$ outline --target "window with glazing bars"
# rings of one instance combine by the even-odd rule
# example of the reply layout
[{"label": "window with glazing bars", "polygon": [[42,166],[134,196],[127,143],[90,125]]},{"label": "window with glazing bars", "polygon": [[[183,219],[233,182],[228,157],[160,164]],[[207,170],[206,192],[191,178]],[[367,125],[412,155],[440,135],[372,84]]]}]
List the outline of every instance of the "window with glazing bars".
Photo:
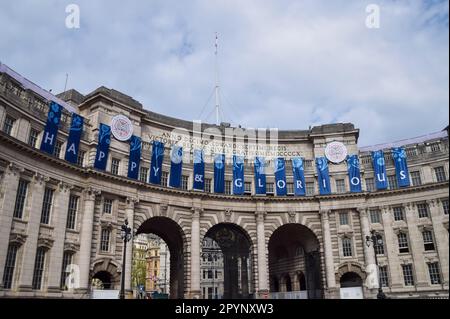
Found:
[{"label": "window with glazing bars", "polygon": [[432,231],[428,230],[424,230],[422,233],[424,245],[424,250],[427,251],[431,251],[435,250],[433,235]]},{"label": "window with glazing bars", "polygon": [[76,219],[78,207],[79,197],[74,195],[70,195],[69,202],[68,212],[67,223],[67,228],[70,229],[75,229],[76,223]]},{"label": "window with glazing bars", "polygon": [[390,175],[392,176],[388,176],[388,181],[389,189],[397,189],[398,187],[397,179],[395,175]]},{"label": "window with glazing bars", "polygon": [[417,207],[419,218],[425,218],[429,217],[429,208],[427,204],[425,203],[419,203],[418,202]]},{"label": "window with glazing bars", "polygon": [[[377,242],[374,246],[375,253],[378,255],[384,255],[385,253],[384,243],[384,239],[382,236],[381,239],[381,243],[379,243]],[[379,235],[381,236],[381,234]]]},{"label": "window with glazing bars", "polygon": [[103,213],[106,214],[110,214],[112,213],[112,209],[113,201],[112,199],[104,198],[103,205]]},{"label": "window with glazing bars", "polygon": [[428,263],[428,267],[431,284],[441,284],[441,280],[440,269],[439,264],[436,262],[431,262],[433,263]]},{"label": "window with glazing bars", "polygon": [[30,132],[28,139],[28,144],[33,147],[36,147],[37,141],[37,140],[39,133],[38,131],[32,128],[31,127]]},{"label": "window with glazing bars", "polygon": [[165,187],[168,185],[168,177],[169,173],[164,171],[162,171],[161,176],[161,185]]},{"label": "window with glazing bars", "polygon": [[46,253],[44,248],[40,246],[37,250],[35,260],[35,261],[32,284],[32,289],[36,290],[40,290],[42,285],[42,281],[45,264],[45,255]]},{"label": "window with glazing bars", "polygon": [[408,253],[409,251],[409,245],[407,235],[406,233],[399,233],[397,237],[398,237],[399,251],[401,253]]},{"label": "window with glazing bars", "polygon": [[446,176],[445,171],[443,166],[439,166],[434,169],[437,182],[442,182],[446,181]]},{"label": "window with glazing bars", "polygon": [[81,150],[79,150],[77,157],[77,165],[81,166],[82,168],[84,165],[84,161],[86,152]]},{"label": "window with glazing bars", "polygon": [[348,213],[346,212],[341,212],[340,211],[339,216],[340,225],[348,225],[349,223],[348,217]]},{"label": "window with glazing bars", "polygon": [[252,192],[252,183],[250,182],[244,182],[244,193],[247,194],[251,194]]},{"label": "window with glazing bars", "polygon": [[17,192],[16,197],[14,212],[14,217],[17,218],[21,219],[23,215],[23,211],[25,203],[26,195],[27,195],[28,181],[26,181],[21,179],[20,178]]},{"label": "window with glazing bars", "polygon": [[12,117],[8,116],[6,116],[3,127],[3,130],[6,134],[11,135],[13,126],[15,121]]},{"label": "window with glazing bars", "polygon": [[211,182],[212,182],[211,178],[205,178],[204,187],[204,191],[207,192],[211,192]]},{"label": "window with glazing bars", "polygon": [[274,183],[270,182],[269,182],[267,183],[266,184],[266,193],[269,194],[274,194]]},{"label": "window with glazing bars", "polygon": [[365,181],[366,187],[366,191],[371,192],[372,192],[376,189],[375,188],[374,178],[366,178]]},{"label": "window with glazing bars", "polygon": [[111,230],[106,228],[103,228],[101,231],[101,235],[100,250],[104,252],[108,252],[110,247],[110,238]]},{"label": "window with glazing bars", "polygon": [[344,257],[348,257],[352,256],[352,242],[351,238],[344,237],[342,240],[343,255]]},{"label": "window with glazing bars", "polygon": [[61,289],[66,290],[68,289],[68,283],[66,282],[68,277],[69,277],[70,273],[69,269],[69,265],[71,265],[72,264],[73,254],[72,252],[64,252],[63,256],[63,260],[61,274],[61,280],[60,285]]},{"label": "window with glazing bars", "polygon": [[59,158],[61,153],[62,145],[63,143],[61,141],[57,140],[55,143],[53,154],[55,157]]},{"label": "window with glazing bars", "polygon": [[405,219],[403,207],[399,206],[393,208],[394,216],[394,220],[397,221],[403,220]]},{"label": "window with glazing bars", "polygon": [[379,269],[379,278],[382,287],[389,287],[389,278],[387,266],[380,266]]},{"label": "window with glazing bars", "polygon": [[417,186],[422,185],[421,174],[420,176],[420,171],[413,171],[415,172],[411,172],[411,178],[412,184],[413,186]]},{"label": "window with glazing bars", "polygon": [[448,215],[449,213],[449,201],[448,199],[444,199],[443,201],[442,199],[442,204],[443,210],[445,215]]},{"label": "window with glazing bars", "polygon": [[43,203],[40,222],[43,224],[49,224],[51,211],[53,199],[54,190],[50,188],[46,187],[48,188],[45,188]]},{"label": "window with glazing bars", "polygon": [[148,178],[148,174],[149,170],[147,167],[140,167],[139,180],[142,182],[147,182]]},{"label": "window with glazing bars", "polygon": [[404,281],[405,286],[413,286],[414,284],[414,279],[412,265],[410,264],[404,264],[406,265],[402,265],[402,266]]},{"label": "window with glazing bars", "polygon": [[118,175],[119,172],[120,160],[115,158],[112,158],[111,165],[111,173],[115,175]]},{"label": "window with glazing bars", "polygon": [[16,259],[18,248],[17,246],[13,244],[9,244],[7,252],[6,260],[4,269],[3,278],[3,288],[6,289],[11,289],[12,287],[13,282]]},{"label": "window with glazing bars", "polygon": [[305,185],[306,196],[313,196],[315,192],[315,187],[314,182],[306,182]]},{"label": "window with glazing bars", "polygon": [[336,192],[339,193],[344,193],[346,192],[345,181],[344,179],[338,179],[335,181],[336,185]]},{"label": "window with glazing bars", "polygon": [[381,223],[381,215],[380,210],[376,209],[372,209],[371,211],[370,209],[370,217],[371,223]]},{"label": "window with glazing bars", "polygon": [[292,183],[288,183],[286,184],[287,190],[287,194],[290,195],[294,194],[294,184]]},{"label": "window with glazing bars", "polygon": [[181,177],[181,189],[186,190],[188,190],[188,186],[189,176],[183,175]]},{"label": "window with glazing bars", "polygon": [[226,180],[225,183],[225,194],[229,194],[228,195],[232,194],[232,182],[228,180]]}]

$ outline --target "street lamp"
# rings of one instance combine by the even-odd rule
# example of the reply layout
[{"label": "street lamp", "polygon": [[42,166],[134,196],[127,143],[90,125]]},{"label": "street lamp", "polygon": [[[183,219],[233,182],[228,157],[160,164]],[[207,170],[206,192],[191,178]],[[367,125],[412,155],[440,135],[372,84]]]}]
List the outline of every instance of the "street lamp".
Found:
[{"label": "street lamp", "polygon": [[121,227],[121,229],[120,233],[124,244],[123,255],[122,271],[121,288],[119,298],[121,299],[125,299],[125,293],[124,289],[125,279],[125,269],[126,261],[127,241],[128,243],[131,239],[132,235],[132,230],[128,225],[128,220],[126,219],[124,223]]},{"label": "street lamp", "polygon": [[385,299],[387,298],[382,289],[382,284],[381,279],[378,262],[376,249],[377,247],[381,247],[383,244],[383,239],[381,235],[374,230],[371,230],[371,236],[366,236],[366,243],[367,247],[370,247],[371,243],[372,243],[374,250],[375,262],[377,267],[378,273],[379,288],[378,289],[377,299]]}]

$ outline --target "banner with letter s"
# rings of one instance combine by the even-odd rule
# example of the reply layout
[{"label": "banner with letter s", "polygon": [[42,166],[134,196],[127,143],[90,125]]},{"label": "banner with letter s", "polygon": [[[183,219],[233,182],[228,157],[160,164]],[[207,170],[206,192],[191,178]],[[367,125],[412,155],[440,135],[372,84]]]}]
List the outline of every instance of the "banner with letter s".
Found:
[{"label": "banner with letter s", "polygon": [[245,190],[244,175],[244,156],[234,155],[233,158],[233,194],[236,195],[243,195]]},{"label": "banner with letter s", "polygon": [[377,151],[372,152],[372,160],[376,185],[377,190],[383,190],[387,189],[388,185],[386,174],[386,169],[384,156],[384,152],[381,150]]},{"label": "banner with letter s", "polygon": [[183,152],[182,147],[175,145],[172,146],[171,155],[171,168],[170,173],[169,186],[179,188],[181,187],[182,164],[182,162]]},{"label": "banner with letter s", "polygon": [[349,175],[350,191],[353,192],[361,192],[362,190],[360,171],[360,166],[359,159],[357,155],[349,155],[347,159],[348,175]]},{"label": "banner with letter s", "polygon": [[[152,157],[150,173],[150,183],[155,184],[161,184],[162,169],[162,165],[164,157],[164,144],[158,141],[153,141],[152,152]],[[166,186],[168,185],[163,185]]]},{"label": "banner with letter s", "polygon": [[216,154],[214,160],[214,192],[217,193],[224,193],[225,185],[225,155],[223,154]]},{"label": "banner with letter s", "polygon": [[130,140],[130,150],[128,168],[128,177],[134,179],[138,179],[141,155],[142,145],[141,138],[138,137],[134,135],[133,134]]},{"label": "banner with letter s", "polygon": [[77,159],[79,150],[79,146],[83,128],[84,122],[84,118],[76,113],[72,113],[72,117],[67,144],[65,155],[65,160],[77,165]]},{"label": "banner with letter s", "polygon": [[205,175],[204,171],[205,167],[204,162],[203,151],[201,150],[194,150],[193,157],[194,174],[193,183],[193,189],[196,190],[204,190],[205,185],[204,184],[204,175]]},{"label": "banner with letter s", "polygon": [[255,192],[257,195],[266,194],[266,184],[265,165],[265,161],[263,157],[257,157],[259,156],[255,157],[254,165],[255,179]]},{"label": "banner with letter s", "polygon": [[400,147],[397,147],[392,149],[392,153],[395,165],[397,182],[399,187],[406,187],[410,186],[409,172],[407,162],[407,155],[405,149]]},{"label": "banner with letter s", "polygon": [[275,159],[275,168],[274,166],[275,171],[276,187],[276,192],[277,196],[286,196],[287,194],[286,176],[285,167],[285,159],[280,157]]},{"label": "banner with letter s", "polygon": [[321,195],[326,195],[331,194],[330,179],[327,159],[324,157],[319,157],[317,158],[316,159],[316,166],[318,175],[319,189]]},{"label": "banner with letter s", "polygon": [[99,128],[98,141],[97,149],[96,154],[94,165],[94,169],[95,168],[102,170],[105,170],[106,168],[109,150],[109,148],[111,141],[111,130],[110,126],[101,123]]},{"label": "banner with letter s", "polygon": [[55,145],[56,143],[58,130],[60,122],[62,111],[62,106],[52,101],[50,104],[48,113],[47,120],[42,140],[40,149],[45,152],[49,154],[53,154]]}]

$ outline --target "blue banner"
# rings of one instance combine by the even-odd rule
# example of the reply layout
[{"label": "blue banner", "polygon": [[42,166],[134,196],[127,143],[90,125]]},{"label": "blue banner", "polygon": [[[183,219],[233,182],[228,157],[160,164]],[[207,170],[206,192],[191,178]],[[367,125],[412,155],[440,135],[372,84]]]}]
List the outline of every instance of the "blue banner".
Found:
[{"label": "blue banner", "polygon": [[292,160],[293,173],[294,181],[294,194],[297,196],[304,196],[306,195],[305,182],[303,159],[300,157],[294,157]]},{"label": "blue banner", "polygon": [[242,156],[234,155],[233,158],[233,194],[236,195],[243,195],[245,190],[244,175],[244,157]]},{"label": "blue banner", "polygon": [[223,154],[216,154],[214,160],[214,192],[217,193],[224,193],[225,185],[225,155]]},{"label": "blue banner", "polygon": [[387,189],[388,185],[388,183],[386,175],[386,169],[385,165],[384,152],[381,150],[377,151],[372,152],[372,158],[374,173],[375,180],[376,182],[376,186],[377,190],[382,190]]},{"label": "blue banner", "polygon": [[141,156],[142,146],[141,138],[138,137],[133,135],[130,140],[130,150],[128,168],[128,177],[134,179],[138,179],[140,163]]},{"label": "blue banner", "polygon": [[94,164],[94,168],[100,169],[101,170],[105,170],[106,168],[109,150],[109,148],[111,141],[111,130],[110,126],[101,123],[99,128],[98,141],[97,150]]},{"label": "blue banner", "polygon": [[183,152],[182,147],[175,145],[172,146],[171,155],[171,166],[169,184],[170,187],[180,188],[181,186],[182,166],[182,162]]},{"label": "blue banner", "polygon": [[204,178],[205,174],[204,172],[205,166],[204,162],[203,151],[201,150],[194,150],[193,157],[194,174],[193,183],[193,189],[196,190],[204,190],[205,185],[204,182]]},{"label": "blue banner", "polygon": [[42,140],[40,149],[45,152],[49,154],[53,154],[55,145],[56,143],[58,130],[62,111],[62,107],[58,104],[52,101],[50,104],[48,114],[47,120]]},{"label": "blue banner", "polygon": [[265,165],[265,161],[263,157],[255,157],[254,165],[255,179],[255,192],[257,195],[266,194],[266,184]]},{"label": "blue banner", "polygon": [[84,122],[84,118],[79,115],[75,113],[72,113],[71,127],[70,128],[65,155],[65,160],[77,165],[77,159],[79,150],[79,146],[83,128]]},{"label": "blue banner", "polygon": [[407,155],[404,148],[393,148],[392,153],[395,165],[396,171],[396,175],[399,187],[406,187],[410,186],[409,172],[407,162]]},{"label": "blue banner", "polygon": [[286,176],[285,167],[285,159],[280,157],[275,160],[275,170],[276,188],[276,192],[277,196],[286,196],[287,194]]},{"label": "blue banner", "polygon": [[360,168],[359,159],[357,155],[349,155],[347,159],[347,165],[349,178],[350,190],[352,192],[361,192],[362,190],[360,171]]},{"label": "blue banner", "polygon": [[316,158],[316,165],[318,176],[319,190],[321,195],[327,195],[331,193],[330,181],[328,165],[327,159],[324,157],[318,157],[320,158]]},{"label": "blue banner", "polygon": [[162,169],[162,165],[164,157],[164,144],[158,141],[154,141],[153,143],[152,150],[152,157],[150,173],[150,183],[155,184],[161,184]]}]

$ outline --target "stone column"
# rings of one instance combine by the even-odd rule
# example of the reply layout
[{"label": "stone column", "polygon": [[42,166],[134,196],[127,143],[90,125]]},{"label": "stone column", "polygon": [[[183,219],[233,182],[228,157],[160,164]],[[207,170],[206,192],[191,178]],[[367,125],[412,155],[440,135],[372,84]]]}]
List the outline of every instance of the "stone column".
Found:
[{"label": "stone column", "polygon": [[[133,248],[132,239],[126,244],[128,245],[127,250],[125,269],[125,288],[128,292],[132,292],[131,283],[132,268]],[[128,225],[132,230],[132,235],[134,235],[134,209],[137,202],[137,198],[130,198],[130,197],[126,199],[125,217],[128,221]]]},{"label": "stone column", "polygon": [[93,223],[94,217],[95,199],[97,195],[100,195],[100,191],[99,191],[90,187],[84,190],[84,207],[81,226],[80,235],[80,251],[79,255],[80,279],[80,284],[79,288],[81,292],[88,292],[90,285],[89,281],[90,277],[90,270],[91,248],[92,243]]},{"label": "stone column", "polygon": [[43,203],[44,192],[46,183],[49,179],[39,174],[35,174],[29,186],[29,193],[27,198],[31,200],[30,207],[30,213],[28,217],[27,232],[28,236],[23,248],[23,256],[24,256],[20,271],[19,284],[19,290],[23,292],[32,290],[32,283],[35,259],[37,249],[41,215]]},{"label": "stone column", "polygon": [[248,272],[248,267],[247,258],[246,256],[242,256],[241,259],[241,278],[242,290],[242,294],[244,298],[248,297],[249,291]]},{"label": "stone column", "polygon": [[258,267],[258,285],[259,289],[258,293],[259,297],[263,296],[268,294],[269,290],[268,283],[268,277],[266,253],[267,252],[265,236],[265,227],[264,223],[266,212],[264,211],[256,211],[257,235],[257,245]]},{"label": "stone column", "polygon": [[17,191],[21,171],[22,173],[24,169],[12,163],[7,167],[2,180],[0,191],[0,287],[3,287],[3,275],[10,238],[10,235]]},{"label": "stone column", "polygon": [[410,251],[412,254],[414,265],[413,269],[415,270],[416,286],[417,288],[424,287],[428,287],[428,279],[423,251],[424,251],[423,237],[418,227],[418,213],[416,209],[415,210],[416,205],[408,203],[408,204],[404,206],[406,218],[408,226],[410,249]]},{"label": "stone column", "polygon": [[52,212],[52,223],[54,227],[54,241],[53,246],[50,252],[49,273],[48,288],[46,289],[50,292],[59,292],[61,288],[60,285],[62,270],[65,236],[67,223],[68,209],[70,194],[70,190],[74,187],[61,181],[55,194],[54,205]]},{"label": "stone column", "polygon": [[200,216],[203,210],[199,208],[192,208],[191,238],[191,283],[190,292],[191,298],[195,299],[199,299],[201,297],[200,280]]},{"label": "stone column", "polygon": [[381,207],[382,212],[382,216],[383,226],[385,238],[385,247],[387,254],[389,263],[389,267],[391,282],[390,286],[393,291],[397,288],[403,288],[403,276],[398,255],[399,251],[398,245],[398,241],[397,237],[392,228],[393,224],[393,219],[390,207],[386,206]]},{"label": "stone column", "polygon": [[334,268],[334,262],[331,237],[329,221],[329,216],[330,210],[320,210],[320,214],[322,221],[322,226],[324,245],[325,264],[326,268],[326,272],[327,288],[332,290],[336,288],[336,282]]},{"label": "stone column", "polygon": [[449,242],[448,231],[444,224],[445,221],[448,225],[448,218],[444,219],[444,215],[441,204],[438,200],[432,200],[428,201],[432,222],[434,233],[435,244],[439,257],[439,264],[442,275],[442,282],[445,288],[448,289],[449,281]]},{"label": "stone column", "polygon": [[[375,262],[374,243],[369,246],[366,245],[366,236],[371,236],[370,231],[370,225],[368,215],[368,210],[369,209],[365,208],[358,209],[360,220],[363,245],[365,261],[366,273],[370,275],[367,277],[366,284],[367,288],[371,289],[378,288],[379,286],[378,274],[378,270]],[[375,276],[371,276],[370,274],[375,274]]]}]

